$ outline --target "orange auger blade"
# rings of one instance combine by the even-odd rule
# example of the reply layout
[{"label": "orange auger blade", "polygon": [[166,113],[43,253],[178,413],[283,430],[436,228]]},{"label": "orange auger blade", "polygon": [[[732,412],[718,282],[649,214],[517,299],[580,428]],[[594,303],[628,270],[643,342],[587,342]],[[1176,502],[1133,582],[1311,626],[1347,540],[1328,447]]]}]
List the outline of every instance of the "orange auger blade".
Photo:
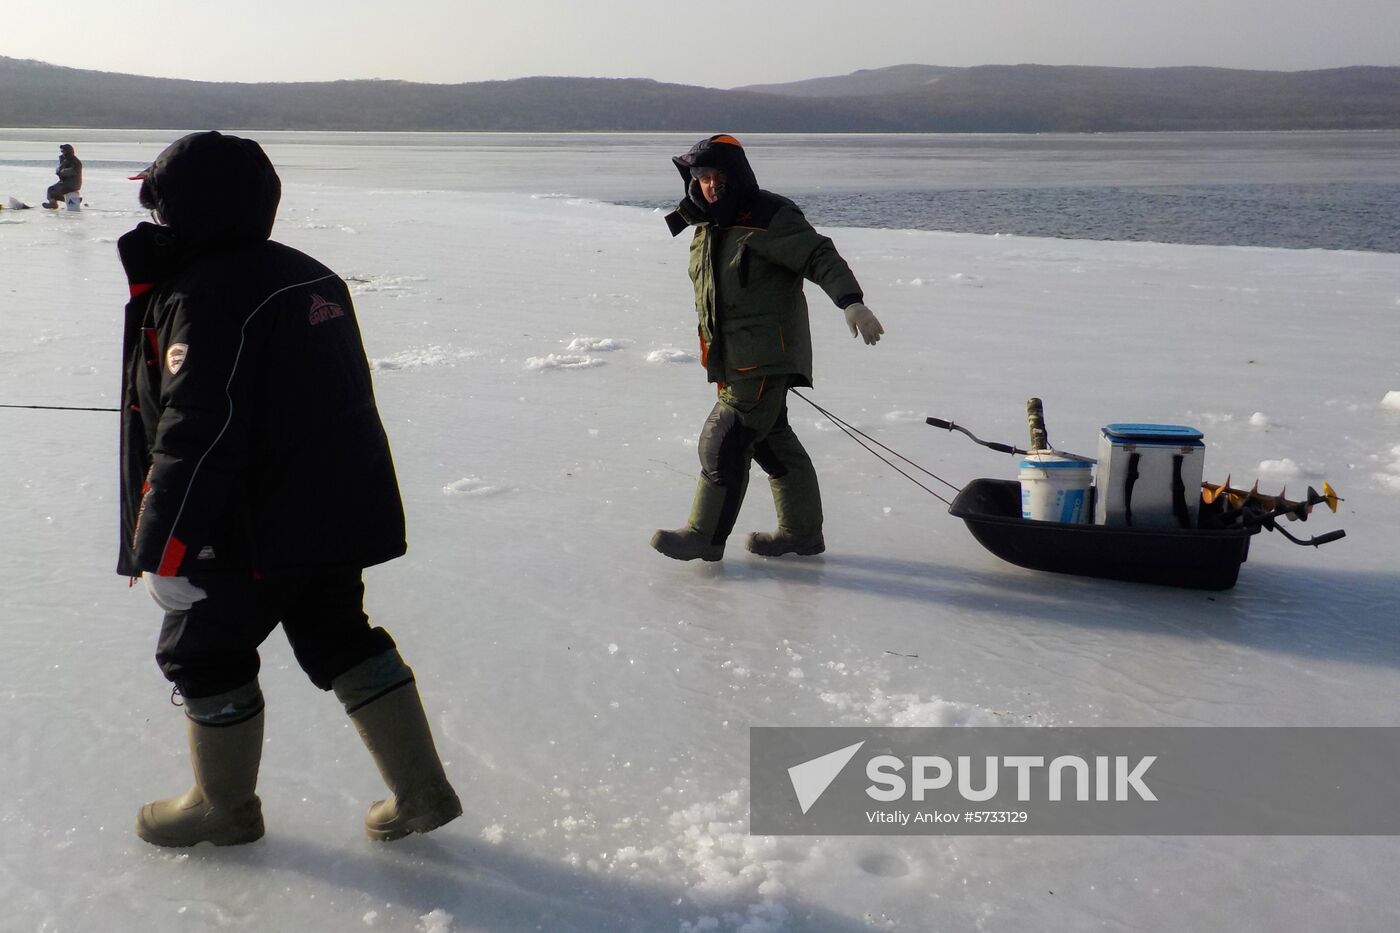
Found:
[{"label": "orange auger blade", "polygon": [[1206,505],[1211,505],[1222,495],[1226,493],[1229,487],[1230,477],[1227,475],[1226,481],[1222,484],[1215,484],[1207,482],[1202,482],[1202,491],[1201,496],[1202,502]]},{"label": "orange auger blade", "polygon": [[1343,500],[1328,482],[1323,481],[1321,494],[1309,486],[1307,498],[1301,501],[1288,500],[1285,486],[1276,497],[1259,492],[1257,479],[1248,491],[1229,486],[1231,477],[1227,476],[1226,481],[1220,484],[1203,482],[1201,496],[1203,504],[1210,505],[1225,496],[1227,508],[1238,510],[1247,506],[1265,512],[1275,512],[1291,521],[1306,520],[1316,504],[1325,503],[1332,512],[1336,513],[1338,503]]}]

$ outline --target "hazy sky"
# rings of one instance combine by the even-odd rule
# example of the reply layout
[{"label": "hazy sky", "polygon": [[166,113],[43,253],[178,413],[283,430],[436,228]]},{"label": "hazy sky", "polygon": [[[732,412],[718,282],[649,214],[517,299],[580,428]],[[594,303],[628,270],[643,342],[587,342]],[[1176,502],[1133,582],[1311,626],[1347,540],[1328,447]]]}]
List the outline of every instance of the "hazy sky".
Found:
[{"label": "hazy sky", "polygon": [[511,78],[538,74],[645,78],[718,87],[795,80],[905,63],[958,66],[1026,63],[1131,66],[1199,65],[1300,71],[1357,64],[1400,65],[1400,0],[709,0],[703,3],[636,0],[288,0],[278,3],[208,2],[204,0],[6,0],[0,23],[0,55],[91,69],[204,80],[273,81],[387,78],[448,83]]}]

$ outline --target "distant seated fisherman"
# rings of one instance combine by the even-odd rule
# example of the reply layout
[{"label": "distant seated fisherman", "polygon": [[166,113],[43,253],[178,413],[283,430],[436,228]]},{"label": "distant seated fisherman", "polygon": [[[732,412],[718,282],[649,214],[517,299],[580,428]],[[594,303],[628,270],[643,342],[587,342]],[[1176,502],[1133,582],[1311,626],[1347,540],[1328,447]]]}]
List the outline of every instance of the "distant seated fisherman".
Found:
[{"label": "distant seated fisherman", "polygon": [[658,552],[678,560],[720,560],[744,498],[752,462],[756,460],[769,477],[777,515],[777,531],[749,534],[746,549],[761,556],[814,555],[824,552],[823,515],[817,478],[812,462],[789,424],[786,397],[789,387],[812,386],[812,347],[803,280],[815,282],[843,311],[851,333],[873,346],[885,331],[864,303],[861,287],[830,239],[816,232],[793,201],[760,189],[739,140],[730,135],[717,135],[701,141],[673,161],[682,178],[686,196],[666,219],[674,237],[689,226],[696,228],[689,249],[689,272],[694,288],[701,357],[709,381],[718,385],[718,399],[697,441],[701,472],[687,525],[676,530],[657,530],[650,543]]},{"label": "distant seated fisherman", "polygon": [[76,157],[73,145],[63,143],[60,147],[59,161],[56,171],[59,181],[47,189],[45,201],[43,207],[49,209],[56,209],[58,205],[68,194],[80,191],[82,186],[82,162]]}]

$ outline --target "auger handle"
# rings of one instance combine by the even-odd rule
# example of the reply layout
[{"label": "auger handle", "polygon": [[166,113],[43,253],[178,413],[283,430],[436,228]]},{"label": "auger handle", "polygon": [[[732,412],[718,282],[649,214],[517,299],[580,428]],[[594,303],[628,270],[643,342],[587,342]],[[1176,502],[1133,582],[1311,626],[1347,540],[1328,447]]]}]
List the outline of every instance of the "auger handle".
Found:
[{"label": "auger handle", "polygon": [[926,423],[932,426],[952,431],[956,430],[970,438],[973,442],[998,452],[1015,455],[1027,452],[1010,445],[982,440],[966,429],[948,420],[931,417],[926,417]]},{"label": "auger handle", "polygon": [[1346,533],[1344,529],[1338,529],[1338,530],[1315,536],[1307,543],[1315,547],[1338,540],[1345,537]]},{"label": "auger handle", "polygon": [[1042,399],[1032,398],[1026,402],[1031,451],[1048,450],[1050,446],[1047,430],[1045,424]]}]

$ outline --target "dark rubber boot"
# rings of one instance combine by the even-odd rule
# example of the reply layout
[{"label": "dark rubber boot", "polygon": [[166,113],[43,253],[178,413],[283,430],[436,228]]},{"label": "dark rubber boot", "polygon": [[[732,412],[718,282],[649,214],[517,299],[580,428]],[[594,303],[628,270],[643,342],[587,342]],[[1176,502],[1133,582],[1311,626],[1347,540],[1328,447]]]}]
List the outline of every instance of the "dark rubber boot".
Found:
[{"label": "dark rubber boot", "polygon": [[721,560],[724,552],[724,544],[711,544],[709,537],[688,527],[674,530],[659,530],[655,532],[650,541],[651,546],[660,553],[673,559],[685,561],[699,559],[712,562]]},{"label": "dark rubber boot", "polygon": [[671,530],[657,530],[650,540],[651,546],[662,554],[673,559],[686,561],[698,559],[711,562],[722,560],[726,542],[745,491],[746,481],[723,487],[702,477],[698,480],[687,527]]},{"label": "dark rubber boot", "polygon": [[819,531],[810,535],[797,535],[780,529],[775,532],[756,532],[749,535],[746,542],[746,547],[750,552],[767,557],[776,557],[791,553],[800,556],[813,556],[823,553],[825,549],[823,534]]},{"label": "dark rubber boot", "polygon": [[410,682],[361,707],[350,716],[392,796],[376,802],[369,808],[365,819],[367,835],[377,841],[390,841],[415,833],[427,833],[460,816],[463,811],[458,797],[448,780],[436,749],[416,685]]},{"label": "dark rubber boot", "polygon": [[144,806],[138,816],[136,830],[139,837],[154,845],[169,847],[188,847],[205,841],[217,846],[246,844],[255,841],[265,835],[260,801],[255,792],[263,742],[264,715],[261,710],[252,718],[230,725],[207,725],[188,720],[189,743],[195,785],[182,796],[153,802]]}]

